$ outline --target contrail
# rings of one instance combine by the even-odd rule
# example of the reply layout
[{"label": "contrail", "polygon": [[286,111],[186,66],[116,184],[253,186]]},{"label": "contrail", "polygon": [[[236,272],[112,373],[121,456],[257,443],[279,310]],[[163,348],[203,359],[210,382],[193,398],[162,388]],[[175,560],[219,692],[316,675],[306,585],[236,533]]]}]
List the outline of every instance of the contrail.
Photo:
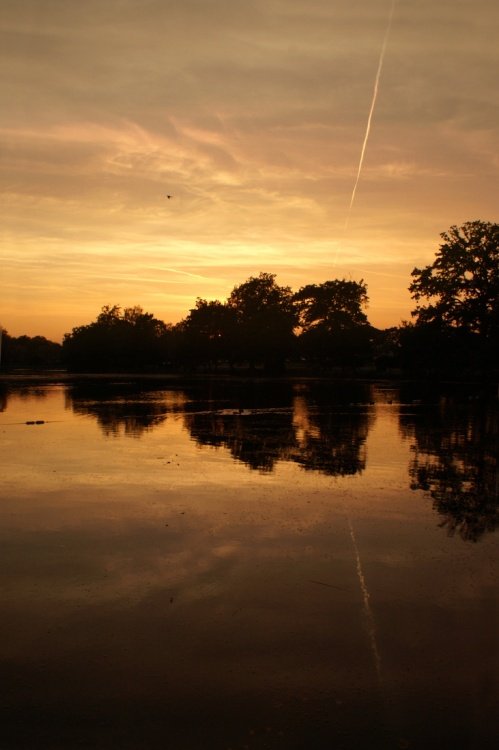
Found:
[{"label": "contrail", "polygon": [[392,0],[388,21],[380,54],[374,86],[373,95],[367,122],[366,130],[361,151],[357,174],[351,197],[350,203],[345,224],[345,230],[347,229],[362,169],[366,149],[370,131],[372,119],[378,93],[379,83],[390,32],[395,8],[397,0]]}]

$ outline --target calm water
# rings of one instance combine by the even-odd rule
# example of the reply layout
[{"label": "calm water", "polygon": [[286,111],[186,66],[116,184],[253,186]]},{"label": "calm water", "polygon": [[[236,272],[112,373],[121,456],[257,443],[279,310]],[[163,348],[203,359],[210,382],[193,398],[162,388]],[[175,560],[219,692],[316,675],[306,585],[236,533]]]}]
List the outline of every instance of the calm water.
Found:
[{"label": "calm water", "polygon": [[0,749],[116,750],[280,749],[495,748],[499,742],[498,473],[498,402],[493,398],[383,386],[301,383],[135,385],[131,383],[6,387],[0,390],[2,614],[0,622],[1,682],[3,689]]}]

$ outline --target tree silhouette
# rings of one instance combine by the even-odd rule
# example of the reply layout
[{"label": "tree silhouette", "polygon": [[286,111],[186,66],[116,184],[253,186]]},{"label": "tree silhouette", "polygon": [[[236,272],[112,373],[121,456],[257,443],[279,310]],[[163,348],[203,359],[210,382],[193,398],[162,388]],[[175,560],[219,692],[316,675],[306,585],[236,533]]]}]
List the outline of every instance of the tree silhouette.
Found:
[{"label": "tree silhouette", "polygon": [[499,338],[499,224],[480,221],[470,221],[460,227],[454,226],[440,235],[443,240],[432,264],[421,269],[415,268],[412,272],[413,281],[408,288],[417,304],[412,314],[416,319],[417,327],[430,326],[435,338],[438,333],[441,343],[455,352],[473,351],[473,361],[479,360],[488,367],[498,364]]},{"label": "tree silhouette", "polygon": [[63,342],[63,352],[65,361],[70,369],[84,371],[136,370],[159,367],[168,357],[168,344],[172,328],[149,313],[145,313],[140,306],[122,309],[118,305],[104,307],[94,323],[74,328],[71,333],[65,335]]},{"label": "tree silhouette", "polygon": [[12,337],[4,330],[2,337],[2,346],[1,359],[2,369],[11,368],[28,368],[39,369],[60,367],[62,351],[60,344],[49,340],[42,336],[31,337],[24,335],[17,337]]},{"label": "tree silhouette", "polygon": [[344,280],[329,280],[321,284],[311,284],[303,287],[293,296],[299,311],[299,320],[302,331],[300,338],[300,350],[305,357],[312,360],[318,360],[323,364],[350,366],[360,364],[370,358],[373,331],[362,308],[368,306],[367,288],[363,280],[357,282]]},{"label": "tree silhouette", "polygon": [[462,328],[447,326],[438,321],[433,321],[428,323],[403,323],[398,330],[398,358],[401,366],[405,371],[424,376],[459,372],[463,375],[475,371],[483,353],[479,338],[475,334],[471,334]]},{"label": "tree silhouette", "polygon": [[417,306],[413,314],[422,322],[440,321],[451,326],[461,326],[468,330],[486,336],[496,334],[499,328],[499,224],[479,221],[466,222],[462,227],[452,226],[449,231],[441,234],[443,241],[432,264],[422,269],[415,268],[412,273],[414,280],[409,287],[413,297],[417,302],[422,299],[429,300],[428,304]]},{"label": "tree silhouette", "polygon": [[253,368],[258,362],[263,362],[267,371],[279,371],[283,369],[285,359],[292,353],[294,342],[294,329],[298,320],[292,292],[290,287],[279,286],[275,280],[275,274],[261,273],[256,277],[251,277],[244,283],[235,287],[228,298],[227,305],[235,314],[236,323],[234,349],[235,358],[241,361],[248,361]]},{"label": "tree silhouette", "polygon": [[348,329],[368,323],[367,317],[362,309],[368,304],[367,288],[363,280],[357,282],[344,280],[329,280],[321,284],[310,284],[303,287],[294,295],[299,304],[300,324],[303,330],[307,331],[317,326],[324,326],[330,331]]},{"label": "tree silhouette", "polygon": [[177,328],[177,332],[179,339],[177,354],[183,362],[192,366],[204,365],[211,369],[221,361],[231,360],[235,339],[236,314],[234,309],[225,304],[218,301],[208,301],[197,297],[195,308],[191,309],[188,316]]}]

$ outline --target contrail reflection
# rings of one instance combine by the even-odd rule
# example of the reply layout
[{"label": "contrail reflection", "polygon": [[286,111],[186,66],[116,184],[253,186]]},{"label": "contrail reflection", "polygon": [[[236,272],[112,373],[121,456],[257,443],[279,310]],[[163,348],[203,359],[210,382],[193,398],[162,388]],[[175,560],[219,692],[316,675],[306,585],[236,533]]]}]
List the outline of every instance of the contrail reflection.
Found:
[{"label": "contrail reflection", "polygon": [[345,224],[345,230],[347,229],[362,169],[365,154],[371,126],[372,119],[378,93],[380,78],[393,18],[395,7],[397,0],[392,0],[392,2],[387,25],[380,55],[375,79],[373,95],[369,112],[365,134],[362,146],[356,178],[352,193],[349,207]]},{"label": "contrail reflection", "polygon": [[382,685],[381,660],[377,642],[375,623],[374,618],[370,604],[370,597],[363,572],[357,543],[351,519],[348,517],[350,536],[356,559],[356,570],[362,594],[364,610],[371,651],[375,668],[380,686]]}]

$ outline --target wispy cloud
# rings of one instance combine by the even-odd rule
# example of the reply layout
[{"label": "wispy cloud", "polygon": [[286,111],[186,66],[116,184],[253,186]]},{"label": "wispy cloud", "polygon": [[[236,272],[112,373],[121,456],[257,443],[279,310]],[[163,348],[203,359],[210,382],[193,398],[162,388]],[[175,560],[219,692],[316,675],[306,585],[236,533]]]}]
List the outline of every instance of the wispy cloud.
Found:
[{"label": "wispy cloud", "polygon": [[[267,269],[294,287],[340,274],[368,277],[372,319],[396,300],[400,310],[409,310],[401,266],[398,290],[389,275],[399,261],[404,269],[432,259],[440,230],[470,218],[497,219],[496,190],[499,151],[495,73],[498,52],[491,30],[499,19],[496,0],[479,0],[473,6],[448,0],[398,4],[376,101],[375,126],[369,134],[368,158],[362,163],[362,188],[355,197],[355,220],[346,239],[343,229],[366,126],[366,107],[373,102],[373,76],[380,61],[380,43],[386,30],[388,1],[259,0],[244,5],[223,0],[186,0],[182,3],[148,2],[123,0],[114,14],[99,0],[57,0],[44,7],[36,0],[2,6],[1,53],[3,61],[0,178],[2,186],[1,294],[8,328],[21,334],[17,321],[52,319],[62,311],[70,318],[93,314],[96,303],[107,304],[115,291],[134,304],[155,305],[167,319],[180,318],[197,295],[222,296],[247,275]],[[46,334],[60,335],[51,325]]]}]

